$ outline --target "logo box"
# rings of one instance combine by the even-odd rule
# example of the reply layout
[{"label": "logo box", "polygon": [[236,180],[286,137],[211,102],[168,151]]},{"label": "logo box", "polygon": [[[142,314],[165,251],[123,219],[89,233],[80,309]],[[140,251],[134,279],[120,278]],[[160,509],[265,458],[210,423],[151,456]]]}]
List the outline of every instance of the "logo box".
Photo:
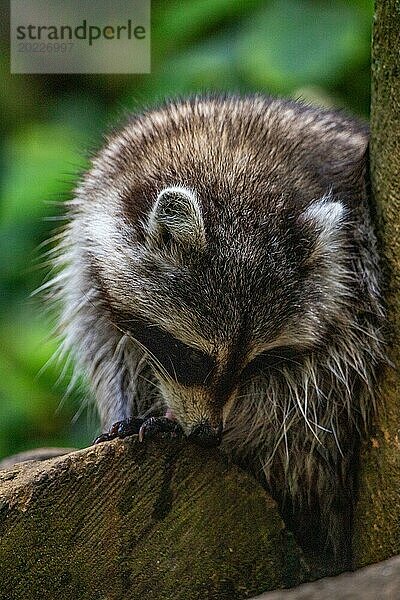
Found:
[{"label": "logo box", "polygon": [[11,50],[11,73],[107,73],[111,74],[136,73],[149,73],[151,68],[150,53],[150,0],[114,0],[110,2],[106,0],[27,0],[11,0],[10,46]]}]

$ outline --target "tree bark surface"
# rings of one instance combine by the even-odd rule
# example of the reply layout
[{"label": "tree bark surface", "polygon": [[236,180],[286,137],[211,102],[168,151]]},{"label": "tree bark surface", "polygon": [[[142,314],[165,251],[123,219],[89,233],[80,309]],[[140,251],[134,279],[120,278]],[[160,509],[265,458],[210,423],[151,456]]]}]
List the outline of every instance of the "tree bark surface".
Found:
[{"label": "tree bark surface", "polygon": [[361,458],[360,491],[355,523],[354,542],[355,565],[360,566],[381,560],[400,553],[400,2],[396,0],[377,0],[373,34],[372,61],[371,165],[372,190],[377,210],[377,216],[384,267],[386,271],[386,297],[391,335],[389,353],[393,366],[384,375],[375,433],[364,446]]},{"label": "tree bark surface", "polygon": [[0,599],[110,600],[133,599],[149,600],[244,599],[267,590],[295,585],[307,579],[307,570],[300,551],[284,526],[275,504],[256,481],[227,461],[218,451],[203,450],[185,443],[160,441],[143,444],[133,438],[109,442],[48,460],[24,462],[0,471]]}]

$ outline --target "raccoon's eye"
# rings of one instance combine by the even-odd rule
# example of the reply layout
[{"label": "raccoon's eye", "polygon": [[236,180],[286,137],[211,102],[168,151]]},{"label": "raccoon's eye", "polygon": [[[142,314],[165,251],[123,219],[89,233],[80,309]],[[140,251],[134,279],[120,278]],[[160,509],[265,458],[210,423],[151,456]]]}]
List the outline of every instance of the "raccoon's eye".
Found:
[{"label": "raccoon's eye", "polygon": [[206,384],[213,371],[215,364],[214,359],[210,356],[198,351],[185,347],[181,348],[179,354],[172,359],[172,363],[174,368],[174,375],[178,382],[184,385]]},{"label": "raccoon's eye", "polygon": [[296,354],[293,348],[285,347],[281,347],[279,348],[275,348],[269,351],[265,351],[254,358],[245,368],[242,373],[242,378],[247,379],[252,377],[265,375],[271,369],[279,368],[279,367],[288,362],[296,362]]},{"label": "raccoon's eye", "polygon": [[155,357],[162,365],[170,377],[174,379],[179,383],[186,386],[195,385],[204,385],[212,372],[215,365],[212,357],[190,348],[185,345],[176,339],[172,338],[165,343],[162,348],[158,347],[155,353]]},{"label": "raccoon's eye", "polygon": [[198,368],[202,366],[204,359],[204,355],[199,352],[195,350],[190,350],[187,355],[187,359],[190,364],[195,368],[197,367]]},{"label": "raccoon's eye", "polygon": [[190,347],[178,340],[169,333],[154,325],[137,320],[132,323],[130,328],[133,336],[149,351],[149,361],[153,363],[154,369],[159,371],[161,375],[163,370],[173,379],[179,383],[186,386],[195,385],[205,385],[215,366],[215,360],[212,356]]},{"label": "raccoon's eye", "polygon": [[259,355],[250,362],[244,369],[242,373],[242,378],[247,379],[258,375],[262,375],[272,364],[271,358],[269,357],[267,352],[266,352]]}]

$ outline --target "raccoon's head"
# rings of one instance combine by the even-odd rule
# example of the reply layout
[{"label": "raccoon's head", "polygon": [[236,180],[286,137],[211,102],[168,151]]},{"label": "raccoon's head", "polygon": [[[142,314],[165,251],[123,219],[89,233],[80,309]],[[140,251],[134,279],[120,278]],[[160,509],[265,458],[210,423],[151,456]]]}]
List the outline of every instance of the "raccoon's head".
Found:
[{"label": "raccoon's head", "polygon": [[[294,143],[294,148],[270,151],[257,132],[251,132],[255,119],[247,126],[246,137],[240,143],[234,137],[235,120],[228,126],[229,110],[222,117],[223,127],[215,115],[206,128],[202,122],[212,114],[192,115],[192,124],[185,111],[177,125],[175,112],[167,118],[175,125],[168,130],[159,113],[135,129],[135,134],[124,133],[114,140],[99,159],[86,183],[85,195],[96,195],[96,201],[88,204],[86,222],[88,245],[103,288],[123,330],[128,332],[147,358],[158,380],[165,403],[188,435],[210,441],[218,441],[238,391],[245,382],[262,372],[264,377],[273,376],[274,361],[309,351],[322,344],[329,328],[345,322],[349,298],[351,226],[347,208],[323,182],[319,188],[318,177],[306,162],[312,150]],[[325,151],[333,152],[329,139]],[[297,152],[303,158],[290,161]]]},{"label": "raccoon's head", "polygon": [[110,259],[102,272],[111,302],[116,310],[121,328],[129,333],[146,355],[156,375],[166,404],[187,434],[209,444],[219,442],[224,423],[240,386],[261,371],[267,373],[278,357],[293,360],[293,354],[302,353],[318,345],[332,322],[341,318],[348,291],[343,278],[345,271],[345,210],[342,204],[326,196],[296,210],[284,203],[272,212],[259,206],[257,212],[251,212],[235,201],[220,206],[208,196],[206,204],[202,201],[204,192],[172,185],[160,191],[143,223],[143,241],[130,248],[128,237],[120,240],[121,255],[115,263]]}]

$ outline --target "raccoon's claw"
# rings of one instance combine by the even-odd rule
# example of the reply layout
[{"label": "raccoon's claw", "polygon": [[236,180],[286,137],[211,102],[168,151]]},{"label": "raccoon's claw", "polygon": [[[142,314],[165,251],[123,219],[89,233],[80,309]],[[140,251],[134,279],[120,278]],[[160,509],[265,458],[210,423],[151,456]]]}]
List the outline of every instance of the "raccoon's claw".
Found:
[{"label": "raccoon's claw", "polygon": [[139,431],[139,440],[141,443],[145,439],[149,439],[161,434],[167,434],[171,438],[176,438],[183,435],[183,431],[178,422],[167,417],[150,417],[143,422]]},{"label": "raccoon's claw", "polygon": [[108,441],[112,439],[109,435],[108,433],[104,433],[92,440],[92,445],[96,445],[103,442]]},{"label": "raccoon's claw", "polygon": [[99,436],[93,441],[93,445],[118,438],[124,438],[131,435],[137,435],[139,432],[143,423],[145,422],[143,418],[133,417],[123,420],[119,421],[113,424],[108,431],[104,433]]},{"label": "raccoon's claw", "polygon": [[119,421],[113,424],[109,430],[96,438],[93,442],[94,445],[118,438],[124,438],[131,435],[139,435],[139,441],[141,442],[159,435],[167,436],[173,438],[180,437],[184,433],[178,422],[167,417],[152,417],[145,419],[135,417]]}]

